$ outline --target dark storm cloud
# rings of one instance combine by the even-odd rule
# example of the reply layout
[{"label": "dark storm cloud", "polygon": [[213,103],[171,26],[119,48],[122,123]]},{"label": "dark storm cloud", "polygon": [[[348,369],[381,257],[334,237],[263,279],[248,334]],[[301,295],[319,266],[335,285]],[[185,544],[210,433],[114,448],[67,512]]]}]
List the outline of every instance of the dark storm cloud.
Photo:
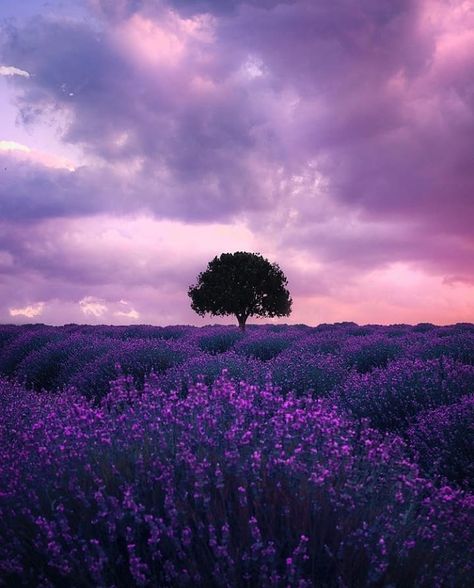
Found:
[{"label": "dark storm cloud", "polygon": [[[138,165],[141,172],[133,179],[137,187],[135,198],[137,207],[147,207],[159,215],[194,220],[229,217],[243,210],[259,210],[273,204],[274,194],[265,191],[275,164],[272,146],[258,136],[258,125],[265,124],[265,113],[253,107],[251,94],[237,83],[229,82],[228,87],[218,88],[192,51],[194,45],[207,49],[206,44],[185,37],[182,42],[191,44],[187,54],[174,69],[161,63],[141,66],[133,56],[135,36],[130,40],[131,47],[120,47],[120,30],[115,36],[74,21],[54,21],[37,18],[20,30],[10,27],[6,32],[3,48],[4,58],[31,73],[31,84],[22,86],[19,101],[20,112],[25,123],[54,116],[55,111],[63,114],[63,140],[80,146],[84,151],[109,163],[133,169]],[[164,43],[174,42],[176,31],[157,30],[157,35],[164,36]],[[122,33],[139,34],[132,26],[154,26],[147,21],[137,21]],[[115,210],[115,191],[111,185],[109,198],[111,209]],[[211,85],[211,92],[206,93],[206,83]],[[180,28],[180,21],[168,25]],[[76,206],[71,198],[72,214]],[[86,183],[83,191],[91,192]],[[110,177],[112,186],[117,179]],[[54,202],[50,210],[54,214]]]},{"label": "dark storm cloud", "polygon": [[0,153],[0,219],[29,222],[45,218],[77,216],[84,214],[96,214],[109,205],[104,203],[109,199],[108,189],[106,195],[100,187],[106,178],[100,171],[81,168],[73,172],[63,168],[56,169],[45,166],[43,164],[10,154],[4,154]]},{"label": "dark storm cloud", "polygon": [[[473,247],[474,195],[474,41],[468,34],[474,15],[466,4],[429,0],[353,0],[240,2],[184,1],[163,2],[90,0],[94,20],[86,21],[36,18],[21,27],[9,25],[4,34],[1,60],[31,73],[31,78],[12,81],[18,87],[20,112],[27,123],[58,113],[63,140],[79,147],[99,165],[89,164],[72,172],[23,163],[4,177],[0,212],[4,218],[22,219],[142,211],[190,222],[209,222],[247,216],[255,230],[276,234],[286,228],[285,241],[342,266],[352,265],[366,269],[398,261],[412,261],[449,274],[471,275],[469,257]],[[318,179],[295,192],[295,178],[306,176],[310,168]],[[331,204],[323,213],[319,204],[323,196]],[[290,201],[298,216],[289,224]],[[361,230],[346,229],[353,218]]]},{"label": "dark storm cloud", "polygon": [[107,223],[98,221],[87,228],[87,223],[63,222],[62,226],[58,226],[57,222],[50,223],[46,221],[30,226],[27,231],[21,223],[0,223],[0,275],[19,276],[26,274],[39,274],[45,279],[67,284],[67,290],[71,290],[71,285],[85,289],[91,286],[100,287],[109,284],[115,285],[126,284],[131,287],[164,285],[174,288],[178,285],[183,290],[190,276],[196,272],[195,262],[190,263],[185,259],[177,267],[174,260],[150,247],[151,250],[137,251],[133,238],[115,240],[102,232]]},{"label": "dark storm cloud", "polygon": [[113,20],[134,14],[140,11],[144,11],[150,14],[156,14],[163,9],[164,6],[170,6],[178,10],[180,13],[188,16],[198,14],[209,13],[217,15],[226,15],[235,13],[236,10],[243,5],[250,5],[257,6],[264,9],[270,9],[279,4],[296,2],[298,0],[170,0],[169,2],[157,0],[88,0],[90,6],[94,8],[101,16]]}]

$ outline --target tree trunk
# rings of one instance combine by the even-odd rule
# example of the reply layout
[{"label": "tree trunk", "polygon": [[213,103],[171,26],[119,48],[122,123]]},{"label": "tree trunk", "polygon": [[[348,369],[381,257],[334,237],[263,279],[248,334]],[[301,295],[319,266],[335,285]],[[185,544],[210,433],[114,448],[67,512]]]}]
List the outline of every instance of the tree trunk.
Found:
[{"label": "tree trunk", "polygon": [[242,332],[245,332],[245,325],[247,317],[244,315],[236,315],[238,321],[239,327]]}]

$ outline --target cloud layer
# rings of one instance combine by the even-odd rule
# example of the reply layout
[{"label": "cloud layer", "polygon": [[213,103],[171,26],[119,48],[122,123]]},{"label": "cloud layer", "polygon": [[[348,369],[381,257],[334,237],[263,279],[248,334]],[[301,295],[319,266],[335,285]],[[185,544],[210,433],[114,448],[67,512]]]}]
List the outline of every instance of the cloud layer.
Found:
[{"label": "cloud layer", "polygon": [[[162,315],[175,322],[192,321],[184,290],[210,254],[253,247],[277,260],[293,279],[296,321],[306,322],[347,319],[371,322],[370,308],[361,309],[361,301],[371,289],[378,294],[372,306],[377,322],[473,320],[474,248],[474,6],[461,0],[324,0],[212,1],[90,0],[82,4],[85,16],[17,18],[4,27],[0,52],[0,73],[8,80],[21,124],[35,134],[53,123],[60,144],[81,153],[80,162],[19,146],[12,137],[0,137],[0,215],[3,231],[0,240],[0,269],[5,297],[13,289],[21,292],[22,301],[6,300],[2,313],[42,303],[43,317],[56,299],[57,321],[81,310],[80,300],[97,300],[111,311],[88,317],[163,322],[151,302],[154,295],[163,301]],[[167,263],[152,232],[127,244],[127,252],[115,247],[115,236],[99,240],[93,232],[98,220],[127,232],[133,226],[180,227],[163,249],[173,262]],[[197,235],[195,225],[203,227],[208,244],[197,257],[184,231]],[[161,287],[166,282],[181,300],[171,316]],[[396,287],[401,295],[387,306],[386,293]],[[82,226],[79,240],[69,239],[72,226]],[[115,298],[106,290],[111,283],[118,290]],[[146,260],[145,267],[136,262],[141,251]],[[43,282],[54,277],[54,292]],[[228,239],[215,227],[227,226]],[[122,310],[119,299],[131,300]],[[132,288],[137,301],[125,293]],[[176,251],[182,262],[176,269]]]}]

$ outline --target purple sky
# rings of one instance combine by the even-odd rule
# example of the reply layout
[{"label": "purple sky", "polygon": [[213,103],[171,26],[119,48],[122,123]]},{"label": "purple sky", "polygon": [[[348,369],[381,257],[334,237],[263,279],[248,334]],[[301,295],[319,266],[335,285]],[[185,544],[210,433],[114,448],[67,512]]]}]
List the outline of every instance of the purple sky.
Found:
[{"label": "purple sky", "polygon": [[474,321],[474,4],[469,0],[33,0],[24,2],[1,0],[0,11],[0,322],[201,324],[219,321],[198,318],[190,309],[187,288],[214,255],[238,250],[255,251],[278,263],[286,274],[294,301],[290,322],[313,324],[346,320],[369,323]]}]

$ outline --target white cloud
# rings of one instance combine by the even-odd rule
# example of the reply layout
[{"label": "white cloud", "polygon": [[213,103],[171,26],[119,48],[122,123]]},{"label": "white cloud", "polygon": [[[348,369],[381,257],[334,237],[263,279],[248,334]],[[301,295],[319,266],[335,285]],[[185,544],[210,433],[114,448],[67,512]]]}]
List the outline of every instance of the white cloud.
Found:
[{"label": "white cloud", "polygon": [[79,302],[82,312],[86,315],[91,315],[97,317],[102,316],[108,309],[106,305],[104,300],[92,297],[93,296],[87,296],[82,299]]},{"label": "white cloud", "polygon": [[0,142],[0,151],[16,151],[31,152],[31,149],[27,146],[23,144],[14,141],[2,140]]},{"label": "white cloud", "polygon": [[15,141],[5,140],[0,140],[0,152],[6,152],[9,156],[39,163],[44,166],[59,169],[66,169],[69,171],[75,171],[75,165],[66,158],[49,153],[32,149],[26,145]]},{"label": "white cloud", "polygon": [[[133,308],[129,308],[131,309],[127,311],[125,310],[121,310],[114,312],[114,316],[121,317],[123,317],[131,319],[137,319],[140,317],[140,313],[136,310]],[[128,301],[124,299],[120,299],[119,302],[120,305],[128,307],[129,306],[129,302]]]},{"label": "white cloud", "polygon": [[10,316],[14,317],[15,316],[23,316],[31,318],[41,315],[44,308],[44,302],[39,302],[34,304],[27,306],[23,308],[10,308],[9,310]]},{"label": "white cloud", "polygon": [[132,308],[131,310],[127,312],[123,311],[118,311],[114,313],[115,316],[124,317],[133,319],[137,319],[140,317],[140,313],[134,309]]},{"label": "white cloud", "polygon": [[70,161],[64,157],[32,149],[26,145],[15,141],[5,140],[0,140],[0,152],[6,152],[9,156],[26,160],[41,164],[41,165],[57,169],[66,169],[71,172],[75,171],[75,165]]},{"label": "white cloud", "polygon": [[30,73],[24,70],[22,70],[13,66],[0,66],[0,75],[3,76],[19,76],[28,78],[30,77]]},{"label": "white cloud", "polygon": [[252,80],[253,79],[262,77],[265,73],[265,66],[262,60],[256,57],[249,56],[247,60],[244,62],[239,71],[240,75],[246,79]]}]

